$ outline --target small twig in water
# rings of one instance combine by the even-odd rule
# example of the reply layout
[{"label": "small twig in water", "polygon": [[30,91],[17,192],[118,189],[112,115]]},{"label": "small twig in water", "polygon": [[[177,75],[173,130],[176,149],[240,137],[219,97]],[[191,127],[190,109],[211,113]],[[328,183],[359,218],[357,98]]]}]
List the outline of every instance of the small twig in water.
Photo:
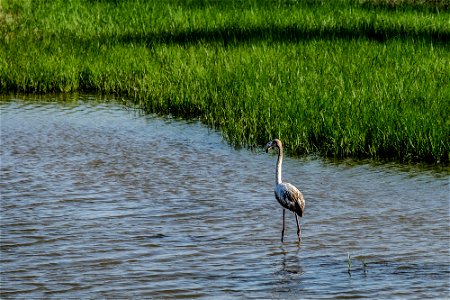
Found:
[{"label": "small twig in water", "polygon": [[363,260],[362,262],[363,266],[364,274],[367,274],[367,263]]},{"label": "small twig in water", "polygon": [[351,277],[351,260],[349,252],[348,253],[348,273]]}]

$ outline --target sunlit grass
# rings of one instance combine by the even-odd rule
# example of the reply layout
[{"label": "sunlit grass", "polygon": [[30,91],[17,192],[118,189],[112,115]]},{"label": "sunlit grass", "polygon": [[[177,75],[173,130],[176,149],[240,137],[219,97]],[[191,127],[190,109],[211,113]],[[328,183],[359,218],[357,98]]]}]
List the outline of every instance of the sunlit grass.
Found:
[{"label": "sunlit grass", "polygon": [[405,0],[401,8],[393,9],[392,3],[339,1],[167,1],[80,1],[37,3],[27,1],[6,1],[0,20],[2,36],[0,46],[0,92],[89,92],[112,93],[128,97],[147,111],[199,119],[220,130],[231,143],[238,146],[258,146],[275,137],[281,138],[290,153],[298,155],[315,153],[333,157],[356,157],[449,163],[450,111],[450,14],[445,5],[409,5]]}]

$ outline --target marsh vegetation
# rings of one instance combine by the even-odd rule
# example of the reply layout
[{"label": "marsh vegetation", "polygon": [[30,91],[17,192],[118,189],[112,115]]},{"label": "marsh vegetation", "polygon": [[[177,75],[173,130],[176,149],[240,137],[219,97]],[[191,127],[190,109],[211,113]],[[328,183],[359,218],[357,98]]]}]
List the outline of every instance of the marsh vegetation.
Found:
[{"label": "marsh vegetation", "polygon": [[445,1],[311,1],[269,0],[202,1],[198,0],[142,1],[90,1],[86,0],[39,2],[7,0],[0,11],[0,92],[46,93],[51,92],[83,92],[113,94],[125,97],[146,111],[200,119],[209,125],[220,130],[229,142],[237,146],[260,146],[274,137],[282,139],[289,153],[294,155],[315,154],[337,158],[355,157],[448,164],[450,148],[450,39],[449,8]]}]

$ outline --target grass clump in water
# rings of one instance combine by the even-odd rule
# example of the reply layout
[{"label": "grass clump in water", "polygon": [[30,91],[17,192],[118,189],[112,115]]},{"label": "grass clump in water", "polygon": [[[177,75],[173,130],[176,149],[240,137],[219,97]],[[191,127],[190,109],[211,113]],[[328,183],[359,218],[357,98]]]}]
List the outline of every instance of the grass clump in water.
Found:
[{"label": "grass clump in water", "polygon": [[220,129],[233,145],[259,146],[275,137],[281,138],[291,154],[300,155],[315,153],[336,158],[357,157],[448,164],[450,152],[450,50],[448,46],[450,40],[449,9],[444,5],[404,1],[400,5],[384,4],[379,1],[254,1],[250,0],[222,1],[90,1],[86,0],[39,2],[7,0],[0,11],[0,93],[87,92],[113,93],[131,98],[147,111],[199,118],[209,125]]}]

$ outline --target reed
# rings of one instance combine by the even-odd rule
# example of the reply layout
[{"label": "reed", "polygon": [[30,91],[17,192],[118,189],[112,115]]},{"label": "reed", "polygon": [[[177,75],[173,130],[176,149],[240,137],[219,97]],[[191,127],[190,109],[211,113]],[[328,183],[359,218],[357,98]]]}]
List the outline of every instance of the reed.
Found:
[{"label": "reed", "polygon": [[228,141],[237,146],[259,146],[276,136],[282,140],[291,155],[318,154],[337,158],[354,157],[449,164],[450,152],[450,50],[448,46],[450,39],[449,13],[448,6],[403,2],[396,8],[391,2],[323,1],[255,1],[251,0],[229,1],[172,0],[168,1],[92,1],[84,0],[39,2],[6,0],[0,13],[0,93],[85,92],[115,94],[132,99],[135,104],[147,111],[199,119],[211,126],[220,129]]},{"label": "reed", "polygon": [[352,265],[350,255],[348,251],[347,266],[347,271],[350,277],[351,277],[351,273]]}]

